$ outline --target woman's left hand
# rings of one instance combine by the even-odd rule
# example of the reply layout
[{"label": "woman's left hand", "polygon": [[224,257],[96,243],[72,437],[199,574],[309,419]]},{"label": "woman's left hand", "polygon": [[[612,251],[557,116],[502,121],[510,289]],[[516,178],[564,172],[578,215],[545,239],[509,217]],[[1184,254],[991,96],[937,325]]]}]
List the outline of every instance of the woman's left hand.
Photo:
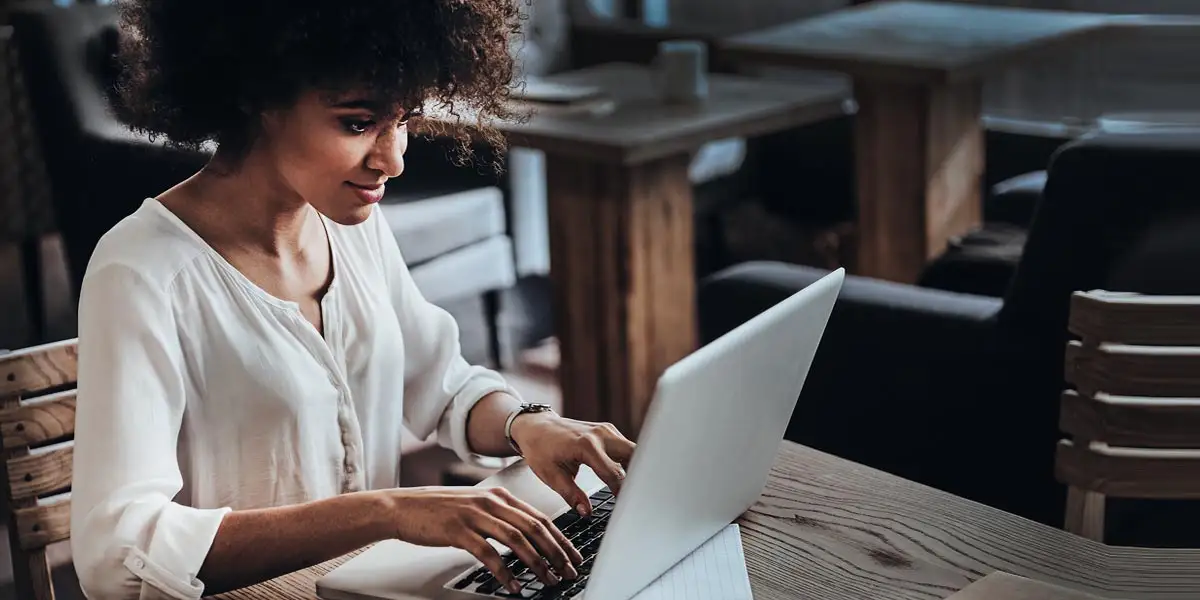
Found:
[{"label": "woman's left hand", "polygon": [[591,509],[589,496],[574,482],[580,465],[587,464],[614,493],[618,494],[628,465],[636,446],[610,424],[579,421],[563,417],[551,412],[521,414],[513,422],[511,432],[514,441],[519,446],[527,464],[539,478],[558,493],[581,514],[588,515]]}]

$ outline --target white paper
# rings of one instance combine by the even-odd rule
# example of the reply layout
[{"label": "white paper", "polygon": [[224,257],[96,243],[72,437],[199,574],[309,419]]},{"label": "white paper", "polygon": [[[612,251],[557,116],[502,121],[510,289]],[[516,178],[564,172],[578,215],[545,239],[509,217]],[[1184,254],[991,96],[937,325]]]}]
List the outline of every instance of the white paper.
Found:
[{"label": "white paper", "polygon": [[634,600],[752,600],[752,594],[742,546],[739,527],[734,523],[725,528],[635,596]]},{"label": "white paper", "polygon": [[594,98],[602,94],[602,90],[595,86],[557,83],[538,78],[531,77],[526,79],[523,86],[514,87],[511,96],[532,102],[563,103],[577,102]]}]

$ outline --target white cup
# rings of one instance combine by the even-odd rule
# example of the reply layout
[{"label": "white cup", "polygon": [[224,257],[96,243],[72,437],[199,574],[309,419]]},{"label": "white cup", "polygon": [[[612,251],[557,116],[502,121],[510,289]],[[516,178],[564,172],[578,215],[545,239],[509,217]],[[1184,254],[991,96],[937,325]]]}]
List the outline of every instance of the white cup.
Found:
[{"label": "white cup", "polygon": [[660,96],[664,102],[674,104],[689,104],[703,102],[708,97],[707,62],[707,48],[703,41],[685,40],[667,40],[659,43],[658,50],[654,63],[656,81]]}]

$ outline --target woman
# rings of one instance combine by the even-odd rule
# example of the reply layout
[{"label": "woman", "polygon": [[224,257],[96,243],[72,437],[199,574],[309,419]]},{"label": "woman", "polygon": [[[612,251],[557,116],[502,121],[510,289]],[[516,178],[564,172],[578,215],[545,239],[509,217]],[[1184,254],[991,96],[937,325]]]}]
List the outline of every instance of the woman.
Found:
[{"label": "woman", "polygon": [[503,116],[514,67],[508,45],[519,24],[513,0],[134,0],[123,7],[125,82],[119,104],[132,126],[188,147],[215,141],[218,152],[200,172],[144,204],[102,238],[89,264],[80,298],[80,372],[72,513],[73,553],[81,583],[91,598],[189,598],[256,583],[388,538],[467,549],[509,584],[513,580],[486,538],[503,540],[548,583],[575,576],[580,555],[543,514],[502,491],[447,488],[397,489],[402,426],[422,437],[432,434],[466,460],[492,465],[519,452],[544,482],[586,513],[589,501],[572,479],[583,463],[617,490],[634,445],[608,425],[576,421],[526,408],[498,374],[463,361],[453,318],[422,298],[377,207],[387,180],[403,173],[408,121],[427,101],[487,118]]}]

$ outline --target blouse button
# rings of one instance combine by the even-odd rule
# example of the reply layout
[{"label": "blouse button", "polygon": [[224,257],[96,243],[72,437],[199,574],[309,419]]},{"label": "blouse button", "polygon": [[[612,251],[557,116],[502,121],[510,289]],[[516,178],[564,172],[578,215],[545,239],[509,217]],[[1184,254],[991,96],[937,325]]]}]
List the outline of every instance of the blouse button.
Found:
[{"label": "blouse button", "polygon": [[144,561],[140,558],[135,558],[133,561],[133,566],[137,569],[142,569],[146,566],[145,565]]}]

